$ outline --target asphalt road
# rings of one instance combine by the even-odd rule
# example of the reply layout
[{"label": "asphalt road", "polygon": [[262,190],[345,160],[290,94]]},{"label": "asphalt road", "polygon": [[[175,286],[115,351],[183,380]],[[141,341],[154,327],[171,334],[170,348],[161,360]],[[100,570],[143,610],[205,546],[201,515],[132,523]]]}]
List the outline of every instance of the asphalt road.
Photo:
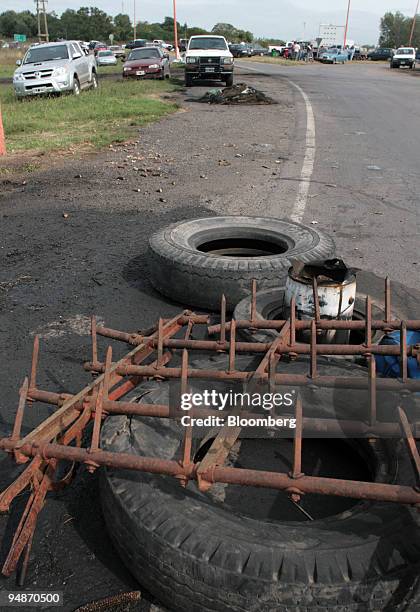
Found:
[{"label": "asphalt road", "polygon": [[[314,111],[316,130],[315,163],[303,223],[316,222],[324,229],[334,234],[340,255],[352,264],[395,280],[403,280],[411,287],[420,289],[420,227],[419,204],[420,182],[419,147],[420,137],[420,69],[415,72],[403,69],[391,71],[386,64],[311,65],[290,67],[244,62],[237,62],[243,68],[269,75],[278,82],[288,78],[301,87],[309,98]],[[294,89],[298,120],[294,138],[291,142],[291,161],[299,163],[285,164],[278,180],[278,203],[267,212],[284,215],[285,205],[292,212],[295,199],[293,191],[299,183],[301,162],[304,155],[304,135],[306,120],[302,95]]]}]

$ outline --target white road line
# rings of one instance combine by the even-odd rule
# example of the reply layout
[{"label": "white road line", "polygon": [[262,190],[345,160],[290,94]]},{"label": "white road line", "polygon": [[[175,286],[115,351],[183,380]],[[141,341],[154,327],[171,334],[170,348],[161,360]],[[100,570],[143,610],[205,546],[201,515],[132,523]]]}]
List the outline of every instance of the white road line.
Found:
[{"label": "white road line", "polygon": [[[287,77],[284,77],[299,91],[305,103],[306,111],[306,129],[305,152],[300,177],[297,195],[292,212],[291,219],[296,222],[301,222],[303,219],[307,203],[311,180],[314,168],[316,153],[316,136],[315,119],[312,105],[308,96],[301,87]],[[258,73],[262,73],[262,71],[257,69],[246,66],[246,69]],[[267,74],[274,74],[272,73],[264,73]]]},{"label": "white road line", "polygon": [[298,191],[291,217],[294,222],[301,222],[304,216],[315,162],[316,150],[316,134],[314,113],[312,105],[308,96],[300,86],[290,80],[289,81],[300,93],[304,100],[306,108],[306,148],[302,166]]}]

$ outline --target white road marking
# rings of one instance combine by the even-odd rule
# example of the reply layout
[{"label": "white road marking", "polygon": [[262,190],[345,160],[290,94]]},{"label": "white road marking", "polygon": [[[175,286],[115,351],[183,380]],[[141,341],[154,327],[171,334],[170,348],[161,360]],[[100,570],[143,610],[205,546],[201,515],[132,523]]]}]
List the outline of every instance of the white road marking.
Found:
[{"label": "white road marking", "polygon": [[[304,216],[315,162],[316,152],[316,136],[315,119],[312,105],[308,96],[300,86],[287,77],[285,77],[300,93],[305,103],[306,111],[306,128],[305,151],[300,177],[297,195],[291,215],[291,219],[296,222],[301,222]],[[262,73],[262,70],[260,70],[246,66],[246,69],[258,73]],[[268,75],[273,73],[264,73]]]},{"label": "white road marking", "polygon": [[302,166],[298,191],[291,217],[294,222],[301,222],[304,216],[315,162],[316,150],[316,134],[314,113],[312,105],[308,96],[300,86],[290,80],[289,81],[300,93],[304,100],[306,108],[306,148]]}]

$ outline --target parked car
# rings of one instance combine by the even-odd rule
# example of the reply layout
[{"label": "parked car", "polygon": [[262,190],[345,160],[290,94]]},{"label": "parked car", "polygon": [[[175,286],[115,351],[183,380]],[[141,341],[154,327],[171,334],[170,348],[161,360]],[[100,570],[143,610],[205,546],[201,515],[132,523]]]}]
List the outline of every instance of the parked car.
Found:
[{"label": "parked car", "polygon": [[155,46],[159,46],[168,51],[172,51],[174,47],[173,46],[173,45],[162,40],[156,39],[152,42]]},{"label": "parked car", "polygon": [[261,46],[263,45],[257,44],[253,44],[252,49],[252,55],[255,56],[266,56],[270,55],[268,48]]},{"label": "parked car", "polygon": [[400,68],[401,66],[408,67],[415,70],[416,64],[416,52],[415,48],[409,47],[404,47],[397,49],[390,61],[390,68]]},{"label": "parked car", "polygon": [[220,80],[225,82],[228,87],[233,85],[234,60],[233,55],[230,51],[226,40],[223,36],[211,35],[198,35],[190,38],[185,58],[185,83],[187,87],[193,86],[195,80],[203,79]]},{"label": "parked car", "polygon": [[130,49],[141,48],[146,46],[148,42],[146,39],[135,39],[135,40],[128,42],[125,47],[126,49]]},{"label": "parked car", "polygon": [[107,49],[109,50],[104,50],[98,51],[96,58],[97,64],[98,66],[102,66],[117,65],[117,58],[112,51],[113,50]]},{"label": "parked car", "polygon": [[330,63],[334,64],[341,63],[343,64],[348,61],[348,51],[337,48],[331,48],[323,51],[319,58],[321,62],[326,63]]},{"label": "parked car", "polygon": [[249,57],[253,54],[251,54],[249,49],[246,45],[238,44],[231,44],[230,46],[229,44],[229,49],[233,56],[234,57],[238,58],[245,57]]},{"label": "parked car", "polygon": [[378,48],[371,51],[367,54],[368,59],[372,61],[389,61],[393,56],[395,52],[394,49],[388,48]]},{"label": "parked car", "polygon": [[94,47],[93,49],[95,57],[98,53],[100,51],[106,50],[108,49],[108,45],[102,42],[97,42]]},{"label": "parked car", "polygon": [[188,45],[188,39],[180,39],[179,42],[179,51],[183,53],[184,51],[185,53]]},{"label": "parked car", "polygon": [[146,78],[159,79],[170,78],[170,64],[169,60],[165,55],[160,47],[146,47],[132,50],[123,66],[123,78]]},{"label": "parked car", "polygon": [[358,48],[356,48],[354,53],[353,60],[356,61],[363,61],[368,59],[367,55],[366,50]]},{"label": "parked car", "polygon": [[71,92],[78,96],[82,89],[90,87],[94,88],[98,87],[96,58],[91,54],[86,55],[81,48],[77,41],[66,41],[57,43],[45,43],[30,47],[22,60],[16,61],[18,67],[13,76],[13,85],[16,96],[20,98],[34,95]]},{"label": "parked car", "polygon": [[125,58],[125,50],[120,46],[116,45],[113,45],[108,48],[112,51],[116,58]]}]

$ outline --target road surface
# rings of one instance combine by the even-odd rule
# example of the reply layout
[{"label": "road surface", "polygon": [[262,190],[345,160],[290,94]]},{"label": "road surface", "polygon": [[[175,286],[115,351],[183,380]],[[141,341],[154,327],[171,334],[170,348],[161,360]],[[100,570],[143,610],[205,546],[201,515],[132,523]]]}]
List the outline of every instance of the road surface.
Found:
[{"label": "road surface", "polygon": [[[410,71],[390,71],[386,64],[367,64],[286,66],[241,61],[237,64],[244,69],[240,79],[252,71],[253,76],[258,71],[279,82],[286,78],[300,87],[309,99],[315,122],[315,148],[314,165],[304,212],[301,216],[305,224],[315,222],[335,236],[339,254],[352,264],[365,269],[370,269],[380,276],[388,275],[395,280],[403,280],[411,287],[420,288],[420,227],[419,218],[420,169],[419,160],[420,124],[420,71],[415,75]],[[307,110],[302,93],[293,87],[298,119],[288,161],[283,167],[278,183],[278,200],[272,202],[267,213],[282,216],[296,212],[296,201],[306,149],[306,128]]]}]

